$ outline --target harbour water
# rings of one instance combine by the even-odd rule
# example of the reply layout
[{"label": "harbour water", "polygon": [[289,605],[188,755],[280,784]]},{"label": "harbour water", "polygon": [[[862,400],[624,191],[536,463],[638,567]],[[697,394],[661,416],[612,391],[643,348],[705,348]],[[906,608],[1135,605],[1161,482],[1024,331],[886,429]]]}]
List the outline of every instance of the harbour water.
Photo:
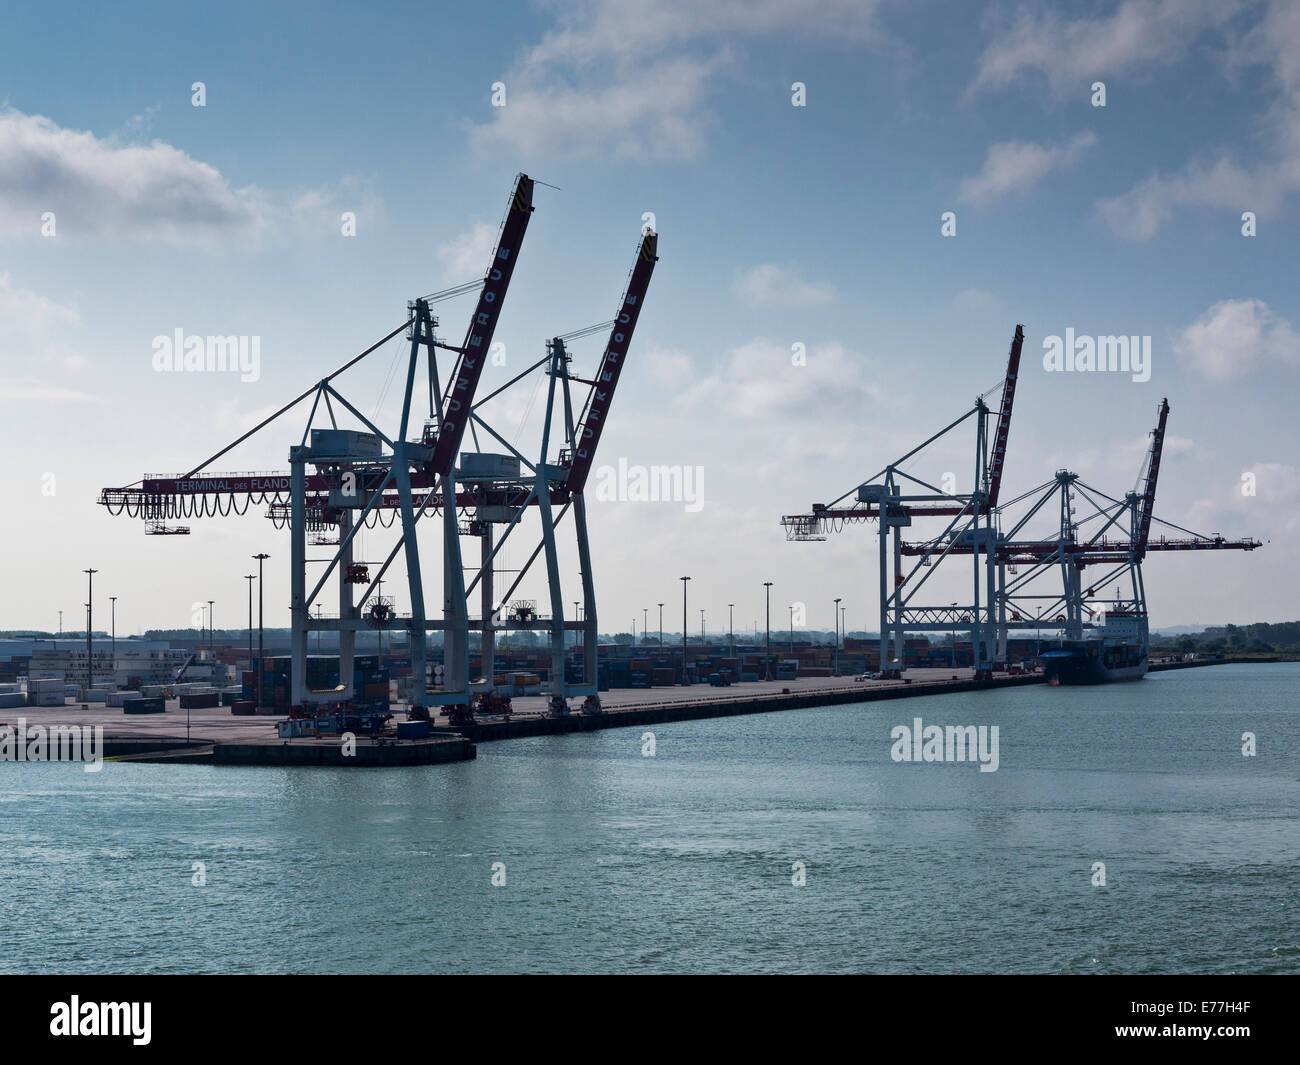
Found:
[{"label": "harbour water", "polygon": [[[66,764],[0,765],[0,972],[750,972],[1297,973],[1300,957],[1300,663],[1228,666],[1154,674],[1139,682],[1090,688],[1025,687],[653,726],[655,757],[644,757],[644,730],[634,728],[480,744],[477,762],[405,769],[298,769],[109,764],[96,774]],[[890,730],[920,717],[925,724],[999,726],[998,771],[980,772],[977,763],[894,762]],[[1257,755],[1242,756],[1244,732],[1256,736]],[[1097,862],[1105,863],[1106,886],[1094,885]]]}]

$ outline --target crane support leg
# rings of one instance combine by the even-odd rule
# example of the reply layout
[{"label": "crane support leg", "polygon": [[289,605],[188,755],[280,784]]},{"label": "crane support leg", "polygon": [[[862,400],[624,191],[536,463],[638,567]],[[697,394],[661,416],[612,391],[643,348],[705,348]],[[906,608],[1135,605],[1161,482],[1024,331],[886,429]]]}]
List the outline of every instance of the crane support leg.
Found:
[{"label": "crane support leg", "polygon": [[348,689],[341,695],[344,700],[358,697],[353,685],[356,633],[356,629],[347,624],[355,617],[354,600],[354,585],[346,579],[354,557],[353,542],[348,541],[353,521],[351,511],[345,508],[339,511],[339,535],[341,547],[341,556],[339,560],[339,610],[340,626],[338,631],[339,649],[339,683]]},{"label": "crane support leg", "polygon": [[594,584],[583,494],[579,492],[573,499],[576,532],[584,602],[583,629],[583,684],[595,702],[587,704],[593,709],[599,708],[598,666],[597,662],[598,640],[597,610],[595,605]]},{"label": "crane support leg", "polygon": [[492,559],[494,534],[491,523],[483,522],[480,535],[481,563],[480,567],[482,628],[480,645],[481,663],[481,675],[491,683],[495,673],[495,625],[494,580]]},{"label": "crane support leg", "polygon": [[411,604],[410,633],[412,676],[410,715],[413,719],[427,719],[427,631],[416,526],[416,520],[412,497],[410,470],[404,439],[399,438],[393,454],[393,465],[398,491],[409,592]]},{"label": "crane support leg", "polygon": [[545,466],[539,465],[536,488],[547,572],[551,616],[549,626],[551,667],[550,672],[550,710],[552,714],[568,712],[564,671],[564,643],[565,639],[563,594],[548,486],[545,477]]},{"label": "crane support leg", "polygon": [[449,473],[443,480],[444,577],[444,619],[443,644],[444,691],[464,694],[464,704],[468,707],[468,615],[460,541],[459,520],[455,504],[456,492],[454,473]]},{"label": "crane support leg", "polygon": [[291,687],[290,694],[291,708],[301,708],[306,702],[307,607],[306,601],[305,458],[302,448],[292,447],[289,456],[291,475],[290,483],[291,505],[290,535],[291,541]]}]

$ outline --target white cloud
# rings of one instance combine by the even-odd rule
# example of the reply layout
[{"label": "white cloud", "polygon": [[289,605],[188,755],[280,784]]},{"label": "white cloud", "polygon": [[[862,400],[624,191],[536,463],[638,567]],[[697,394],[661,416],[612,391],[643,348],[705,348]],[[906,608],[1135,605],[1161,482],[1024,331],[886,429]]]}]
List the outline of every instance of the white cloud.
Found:
[{"label": "white cloud", "polygon": [[101,402],[104,397],[31,378],[0,378],[0,400],[20,400],[26,402]]},{"label": "white cloud", "polygon": [[963,290],[954,298],[953,305],[955,309],[963,311],[976,311],[994,308],[1000,305],[1001,301],[991,293],[982,289],[972,288]]},{"label": "white cloud", "polygon": [[[1181,209],[1197,207],[1231,211],[1271,212],[1300,189],[1300,5],[1291,0],[1246,3],[1241,0],[1123,0],[1111,14],[1070,20],[1053,11],[1021,8],[1011,23],[994,26],[994,42],[982,54],[971,91],[1003,87],[1030,73],[1044,76],[1057,96],[1070,94],[1083,101],[1094,80],[1147,73],[1203,50],[1208,40],[1219,46],[1213,55],[1229,77],[1245,67],[1263,66],[1276,99],[1261,118],[1271,153],[1255,166],[1242,165],[1222,150],[1194,158],[1173,173],[1153,173],[1124,192],[1098,201],[1099,215],[1117,235],[1138,240],[1149,239]],[[1242,32],[1241,13],[1255,16]]]},{"label": "white cloud", "polygon": [[685,403],[744,418],[791,422],[822,422],[836,418],[858,419],[883,400],[883,394],[869,374],[864,358],[838,343],[808,346],[805,365],[794,365],[790,347],[756,339],[731,351],[715,373],[698,381],[684,392]]},{"label": "white cloud", "polygon": [[698,109],[705,97],[708,79],[723,61],[719,58],[704,60],[685,57],[628,72],[609,83],[588,82],[579,87],[545,81],[514,92],[493,122],[473,127],[470,140],[480,151],[499,146],[531,158],[551,154],[584,157],[602,154],[622,159],[694,157],[703,147],[710,118]]},{"label": "white cloud", "polygon": [[1256,213],[1273,211],[1289,190],[1300,187],[1300,158],[1290,162],[1259,167],[1253,172],[1245,170],[1224,156],[1212,164],[1192,163],[1180,173],[1169,176],[1154,174],[1122,194],[1099,201],[1097,205],[1101,217],[1117,235],[1143,240],[1152,236],[1170,220],[1177,208],[1206,207],[1232,210],[1253,209]]},{"label": "white cloud", "polygon": [[1223,381],[1233,377],[1241,377],[1262,365],[1300,366],[1300,337],[1288,321],[1278,316],[1260,299],[1247,298],[1219,301],[1174,338],[1173,349],[1179,359],[1211,380]]},{"label": "white cloud", "polygon": [[113,138],[102,139],[89,132],[64,129],[46,117],[11,111],[0,113],[0,231],[12,235],[37,233],[42,212],[55,212],[59,237],[102,237],[173,244],[208,243],[220,238],[257,236],[264,228],[263,209],[255,190],[233,190],[216,169],[159,140],[145,146],[123,143]]},{"label": "white cloud", "polygon": [[499,79],[506,85],[506,106],[492,109],[491,119],[471,126],[470,143],[480,150],[499,148],[531,158],[546,155],[629,158],[689,158],[702,151],[712,117],[705,106],[713,78],[734,61],[731,49],[746,39],[774,36],[861,42],[876,39],[878,0],[720,0],[703,4],[682,0],[582,0],[557,7],[557,26]]},{"label": "white cloud", "polygon": [[66,129],[46,117],[11,110],[0,111],[0,236],[40,238],[43,214],[54,213],[57,239],[75,240],[94,239],[199,247],[257,241],[276,233],[338,235],[342,209],[374,217],[378,212],[378,200],[358,177],[344,176],[336,185],[272,195],[252,186],[235,190],[217,169],[158,139],[143,145],[129,139],[144,132],[153,109],[128,121],[120,133],[100,138],[92,132]]},{"label": "white cloud", "polygon": [[994,40],[981,55],[972,90],[1001,88],[1029,73],[1041,74],[1057,94],[1076,93],[1083,99],[1093,81],[1146,70],[1179,60],[1206,29],[1223,25],[1242,7],[1241,0],[1123,0],[1111,15],[1069,20],[1053,10],[1020,8],[1011,24],[994,26]]},{"label": "white cloud", "polygon": [[1248,167],[1224,151],[1191,160],[1180,170],[1171,174],[1154,173],[1125,192],[1097,203],[1100,215],[1116,234],[1141,241],[1149,238],[1170,221],[1180,208],[1208,208],[1239,213],[1249,210],[1259,215],[1272,212],[1300,189],[1300,49],[1300,6],[1289,0],[1271,0],[1254,26],[1231,46],[1230,68],[1264,66],[1275,99],[1262,118],[1262,130],[1269,148],[1261,162]]},{"label": "white cloud", "polygon": [[30,290],[15,287],[8,272],[0,275],[0,348],[4,353],[6,364],[11,367],[21,363],[33,366],[55,361],[59,356],[60,342],[80,321],[80,314],[74,307],[66,306]]},{"label": "white cloud", "polygon": [[835,288],[830,282],[808,282],[800,279],[794,271],[774,264],[762,264],[738,276],[732,286],[732,292],[740,301],[751,307],[803,307],[827,304],[835,298]]},{"label": "white cloud", "polygon": [[[1116,439],[1107,450],[1105,461],[1110,470],[1121,478],[1127,476],[1132,481],[1144,467],[1146,455],[1150,452],[1152,438],[1150,430],[1139,435]],[[1194,456],[1200,452],[1193,440],[1167,432],[1163,441],[1162,454],[1165,460],[1183,455]],[[1168,469],[1162,475],[1167,483],[1170,479]],[[1154,429],[1155,420],[1153,411],[1152,424]]]},{"label": "white cloud", "polygon": [[609,58],[632,58],[704,38],[752,36],[780,33],[839,38],[859,42],[877,37],[878,0],[717,0],[704,4],[688,0],[585,0],[567,5],[560,15],[560,27],[546,34],[527,59],[530,66],[559,62],[582,65]]},{"label": "white cloud", "polygon": [[[1267,541],[1274,537],[1293,536],[1300,531],[1300,468],[1284,463],[1266,461],[1252,464],[1238,479],[1225,481],[1212,496],[1199,498],[1188,507],[1187,523],[1193,528],[1225,533],[1230,536],[1252,535]],[[1244,494],[1243,487],[1249,482],[1254,494]]]},{"label": "white cloud", "polygon": [[437,255],[443,266],[444,279],[451,283],[466,282],[485,275],[489,267],[497,235],[496,229],[485,222],[475,222],[466,230],[450,240],[440,243],[437,248]]},{"label": "white cloud", "polygon": [[1051,172],[1072,165],[1098,141],[1096,135],[1089,130],[1079,134],[1066,144],[1051,147],[1025,142],[1012,141],[990,145],[980,174],[962,181],[959,193],[960,201],[975,204],[982,204],[1010,193],[1026,191]]},{"label": "white cloud", "polygon": [[0,347],[5,369],[15,376],[0,378],[0,398],[27,402],[98,401],[100,397],[60,383],[57,378],[78,378],[89,366],[89,359],[78,353],[80,316],[76,308],[64,305],[30,290],[15,287],[9,274],[0,274]]},{"label": "white cloud", "polygon": [[637,362],[642,365],[644,374],[650,384],[661,387],[684,388],[694,380],[694,360],[686,353],[679,350],[653,347],[643,355],[637,358]]}]

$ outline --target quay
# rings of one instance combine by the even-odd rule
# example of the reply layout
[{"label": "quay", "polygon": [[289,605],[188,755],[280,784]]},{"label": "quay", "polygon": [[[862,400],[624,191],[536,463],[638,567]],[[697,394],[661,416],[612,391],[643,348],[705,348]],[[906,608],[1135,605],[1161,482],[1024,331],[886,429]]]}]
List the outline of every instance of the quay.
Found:
[{"label": "quay", "polygon": [[[996,675],[990,680],[976,681],[970,669],[912,669],[904,680],[859,680],[849,677],[741,683],[719,688],[698,685],[602,692],[603,712],[592,715],[547,716],[544,696],[516,698],[513,714],[479,718],[471,725],[448,726],[432,723],[428,739],[357,738],[354,753],[345,756],[338,737],[280,739],[276,727],[282,716],[233,716],[225,707],[190,711],[189,720],[173,698],[164,714],[124,716],[119,708],[69,702],[61,707],[26,707],[4,711],[0,725],[13,724],[22,716],[29,725],[96,725],[104,727],[103,757],[110,761],[253,766],[415,766],[474,760],[478,742],[646,725],[1040,684],[1045,682],[1044,674]],[[1153,662],[1149,672],[1275,660],[1221,658]]]}]

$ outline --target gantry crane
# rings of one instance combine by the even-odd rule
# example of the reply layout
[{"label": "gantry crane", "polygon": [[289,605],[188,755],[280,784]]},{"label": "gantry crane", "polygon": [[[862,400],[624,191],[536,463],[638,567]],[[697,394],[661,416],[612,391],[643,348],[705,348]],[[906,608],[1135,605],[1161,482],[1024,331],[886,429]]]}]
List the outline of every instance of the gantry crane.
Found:
[{"label": "gantry crane", "polygon": [[[355,632],[361,628],[406,628],[411,633],[413,718],[427,717],[427,706],[444,705],[456,721],[470,712],[468,646],[471,629],[482,633],[483,674],[491,679],[495,632],[543,625],[550,631],[552,651],[551,705],[554,713],[568,712],[567,697],[586,696],[585,709],[598,711],[594,590],[582,492],[657,258],[657,234],[646,229],[615,320],[548,341],[546,356],[485,397],[476,400],[477,385],[532,209],[533,181],[519,175],[486,278],[411,301],[405,323],[183,477],[149,477],[126,488],[104,489],[100,500],[111,512],[149,519],[245,513],[250,503],[266,505],[268,518],[291,531],[292,705],[349,698],[352,692],[311,693],[305,687],[307,633],[318,628],[339,630],[341,680],[350,681]],[[400,426],[390,438],[333,387],[335,378],[405,330],[409,344]],[[300,444],[290,449],[290,473],[218,475],[205,473],[210,464],[309,396],[315,397]],[[544,366],[551,380],[539,460],[531,463],[480,410]],[[441,514],[444,600],[441,621],[427,618],[415,530],[421,517]],[[573,509],[586,610],[582,622],[565,620],[554,528]],[[494,562],[508,537],[532,507],[541,515],[542,539],[504,596],[495,596]],[[542,550],[546,552],[552,614],[507,615],[505,605]],[[479,302],[461,347],[451,347],[437,338],[433,304],[477,289]],[[609,338],[596,376],[587,382],[570,374],[567,342],[608,326]],[[377,570],[353,560],[353,542],[360,528],[395,525],[400,520],[399,539]],[[411,605],[409,618],[396,617],[388,599],[382,612],[371,610],[388,569],[404,551]],[[584,679],[581,685],[566,684],[563,659],[564,632],[583,630]],[[444,666],[441,688],[426,691],[425,632],[443,631]],[[316,545],[338,546],[319,581],[307,591],[305,548],[308,533]],[[410,440],[420,357],[427,358],[428,419],[418,440]],[[335,569],[339,580],[339,618],[313,618],[311,609]],[[480,564],[468,586],[459,543],[465,534],[481,540]],[[578,421],[574,421],[570,380],[591,386]],[[564,426],[564,445],[555,461],[548,461],[552,421]],[[335,402],[357,419],[365,431],[340,430],[335,414]],[[455,364],[445,381],[436,364],[439,349],[455,353]],[[509,454],[485,452],[479,445],[480,429]],[[477,587],[483,604],[479,619],[471,619],[468,603]],[[330,429],[313,428],[321,410],[329,416]],[[562,416],[555,411],[557,383],[565,400]],[[475,450],[461,453],[467,429]],[[507,526],[498,541],[493,527]]]},{"label": "gantry crane", "polygon": [[[474,395],[531,216],[534,182],[523,173],[516,179],[487,272],[482,279],[411,301],[405,322],[208,459],[181,476],[149,476],[127,487],[104,489],[98,501],[111,512],[157,522],[167,518],[244,514],[252,503],[287,508],[291,539],[292,705],[338,700],[340,692],[312,693],[305,687],[307,634],[315,628],[339,631],[342,698],[350,698],[355,631],[370,625],[360,611],[383,575],[382,569],[355,603],[353,543],[358,529],[372,517],[390,487],[401,517],[401,541],[388,561],[404,546],[411,605],[410,630],[413,674],[424,677],[427,629],[445,629],[445,665],[452,690],[438,702],[464,701],[466,689],[464,603],[459,554],[454,459],[463,437]],[[336,378],[406,330],[411,341],[399,428],[390,438],[336,388]],[[299,444],[289,449],[289,473],[215,474],[207,472],[212,463],[310,397],[313,403]],[[425,611],[416,526],[419,516],[441,510],[444,518],[444,618],[430,623]],[[450,347],[436,338],[432,304],[478,290],[477,304],[461,347]],[[337,549],[313,590],[307,592],[306,534],[324,532],[335,525],[340,533]],[[427,356],[430,419],[420,440],[410,440],[418,361]],[[314,618],[310,610],[333,572],[338,571],[339,618]],[[455,364],[443,387],[435,356],[438,348],[456,353]],[[429,698],[424,683],[416,683],[412,699],[413,717],[424,717]],[[333,404],[337,403],[362,424],[364,431],[339,429]],[[328,501],[327,513],[307,511],[308,494]],[[330,429],[313,427],[322,408],[329,418]]]},{"label": "gantry crane", "polygon": [[[994,553],[998,577],[996,604],[998,613],[996,659],[1004,661],[1009,628],[1039,628],[1043,620],[1061,628],[1067,639],[1082,639],[1085,629],[1125,617],[1133,634],[1145,641],[1148,636],[1147,599],[1141,564],[1148,551],[1227,550],[1252,551],[1262,545],[1256,538],[1230,539],[1196,533],[1154,517],[1154,505],[1169,411],[1168,399],[1162,399],[1138,482],[1139,486],[1118,500],[1088,484],[1072,471],[1058,470],[1051,481],[1030,490],[998,510],[999,526],[1010,526],[998,538]],[[1031,540],[1024,534],[1038,513],[1051,513],[1054,500],[1056,517],[1053,535]],[[902,544],[903,555],[928,557],[942,545],[931,541]],[[1150,540],[1153,522],[1185,534],[1182,538]],[[1037,581],[1058,571],[1061,591],[1042,593]],[[974,550],[970,544],[943,545],[950,554],[970,554]],[[1104,591],[1116,581],[1117,596],[1108,599]],[[1087,567],[1103,568],[1099,575],[1084,575]],[[1026,510],[1017,518],[1011,517],[1023,506]],[[1128,596],[1117,590],[1127,583]]]},{"label": "gantry crane", "polygon": [[[880,664],[882,677],[899,677],[903,668],[904,631],[949,630],[955,618],[972,629],[977,674],[991,669],[989,656],[980,656],[981,633],[990,631],[993,621],[994,580],[991,556],[986,551],[983,600],[986,605],[981,607],[981,561],[978,553],[974,554],[972,604],[964,607],[930,607],[913,605],[913,599],[933,573],[933,564],[952,554],[951,544],[983,545],[993,541],[996,501],[1000,488],[1024,337],[1023,326],[1017,325],[1011,342],[996,425],[990,438],[989,423],[993,415],[985,401],[993,390],[978,397],[967,412],[856,487],[828,504],[814,504],[810,514],[784,516],[781,520],[789,540],[820,540],[852,523],[875,521],[878,529]],[[946,492],[902,469],[906,463],[971,418],[975,419],[974,488],[968,493]],[[950,518],[939,539],[950,547],[927,555],[908,574],[903,573],[902,530],[920,518]],[[856,502],[844,507],[844,501],[856,493]],[[920,488],[904,492],[905,481]]]},{"label": "gantry crane", "polygon": [[[1013,338],[991,450],[986,447],[985,423],[990,414],[982,395],[968,412],[857,488],[856,506],[840,507],[849,492],[829,505],[814,505],[811,514],[782,517],[788,540],[818,540],[854,521],[876,520],[879,532],[880,656],[882,675],[897,676],[903,667],[903,632],[970,630],[974,671],[979,679],[1006,662],[1008,629],[1060,625],[1068,638],[1079,639],[1085,626],[1096,626],[1103,617],[1126,618],[1145,641],[1148,611],[1140,564],[1148,551],[1211,550],[1255,550],[1261,541],[1204,536],[1154,517],[1154,502],[1170,405],[1163,400],[1137,488],[1119,501],[1091,487],[1069,470],[1058,471],[1052,480],[1004,504],[1000,502],[1000,488],[1024,335],[1018,324]],[[976,415],[975,488],[971,493],[944,494],[899,467],[971,416]],[[972,601],[967,605],[917,606],[913,599],[944,559],[966,555],[972,557]],[[922,541],[903,541],[901,531],[919,517],[950,517],[940,534]],[[1026,538],[1026,528],[1055,499],[1057,518],[1052,534],[1038,539]],[[1061,591],[1037,595],[1029,586],[1052,572],[1060,572]],[[1105,601],[1104,591],[1111,581],[1127,579],[1131,594]],[[1186,533],[1183,538],[1151,540],[1152,522]],[[933,494],[902,494],[903,479],[929,489]],[[1093,509],[1082,519],[1075,511],[1080,498]],[[1111,567],[1085,581],[1085,568]],[[891,586],[888,535],[894,529]],[[904,574],[902,558],[917,559]],[[888,652],[891,635],[895,649],[892,661]]]}]

